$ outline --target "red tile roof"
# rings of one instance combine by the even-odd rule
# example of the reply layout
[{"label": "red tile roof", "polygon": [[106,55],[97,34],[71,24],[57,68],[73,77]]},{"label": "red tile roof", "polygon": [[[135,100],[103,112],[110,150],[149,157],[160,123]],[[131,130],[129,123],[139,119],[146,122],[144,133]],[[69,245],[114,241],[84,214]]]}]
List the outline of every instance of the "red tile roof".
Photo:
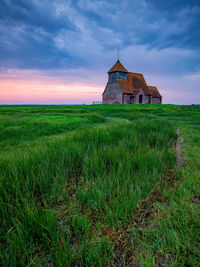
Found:
[{"label": "red tile roof", "polygon": [[129,85],[127,80],[118,80],[118,84],[119,84],[123,93],[132,94],[133,94],[133,90],[132,89]]},{"label": "red tile roof", "polygon": [[151,93],[142,74],[138,73],[129,72],[128,74],[128,78],[129,86],[131,86],[132,87],[134,91],[139,91],[139,89],[143,89],[144,93],[147,95],[151,95]]},{"label": "red tile roof", "polygon": [[128,72],[124,67],[118,59],[117,61],[113,66],[108,72],[109,73],[117,71],[126,72]]},{"label": "red tile roof", "polygon": [[157,88],[158,87],[152,86],[148,86],[149,89],[151,93],[152,97],[162,97],[159,92]]},{"label": "red tile roof", "polygon": [[127,79],[128,80],[118,80],[118,82],[120,86],[123,93],[132,94],[136,96],[140,89],[142,89],[146,95],[151,95],[151,91],[150,91],[142,74],[138,73],[128,72]]}]

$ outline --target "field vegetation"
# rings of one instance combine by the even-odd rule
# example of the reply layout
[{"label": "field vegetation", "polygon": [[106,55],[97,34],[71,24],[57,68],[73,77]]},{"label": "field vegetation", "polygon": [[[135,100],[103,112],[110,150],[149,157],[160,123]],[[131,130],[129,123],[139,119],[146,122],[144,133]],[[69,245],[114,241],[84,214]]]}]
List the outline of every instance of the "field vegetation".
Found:
[{"label": "field vegetation", "polygon": [[192,106],[158,105],[92,105],[88,106],[0,106],[0,266],[169,266],[198,266],[200,261],[199,247],[200,241],[200,167],[200,107]]}]

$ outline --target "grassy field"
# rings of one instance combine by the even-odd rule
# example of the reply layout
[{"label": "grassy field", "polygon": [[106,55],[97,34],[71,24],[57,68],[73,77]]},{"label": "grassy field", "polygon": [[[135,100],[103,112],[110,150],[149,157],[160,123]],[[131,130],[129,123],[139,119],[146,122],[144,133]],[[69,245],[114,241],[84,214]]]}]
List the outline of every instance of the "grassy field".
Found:
[{"label": "grassy field", "polygon": [[0,266],[146,266],[199,266],[200,258],[200,196],[200,107],[192,106],[158,105],[92,105],[88,106],[0,106]]}]

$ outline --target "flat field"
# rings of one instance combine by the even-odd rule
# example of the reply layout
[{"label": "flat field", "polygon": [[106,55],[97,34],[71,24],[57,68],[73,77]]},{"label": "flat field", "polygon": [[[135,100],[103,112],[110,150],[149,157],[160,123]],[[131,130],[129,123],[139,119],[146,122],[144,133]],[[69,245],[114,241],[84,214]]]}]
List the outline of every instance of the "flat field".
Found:
[{"label": "flat field", "polygon": [[192,106],[158,105],[84,105],[82,106],[0,106],[0,266],[199,266],[200,258],[200,155],[200,107]]}]

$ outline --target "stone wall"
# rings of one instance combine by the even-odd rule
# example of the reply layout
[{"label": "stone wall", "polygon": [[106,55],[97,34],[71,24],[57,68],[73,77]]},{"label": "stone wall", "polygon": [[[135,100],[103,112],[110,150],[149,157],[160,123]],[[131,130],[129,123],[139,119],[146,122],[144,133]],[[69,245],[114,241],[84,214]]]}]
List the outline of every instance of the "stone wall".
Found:
[{"label": "stone wall", "polygon": [[150,103],[155,104],[162,104],[162,100],[158,97],[159,98],[152,97],[152,102]]},{"label": "stone wall", "polygon": [[127,80],[127,73],[123,72],[112,72],[114,73],[109,73],[108,79],[108,83],[116,83],[118,79],[119,80]]},{"label": "stone wall", "polygon": [[123,95],[121,91],[121,88],[118,83],[107,83],[106,87],[102,96],[102,100],[103,104],[122,104],[122,97]]},{"label": "stone wall", "polygon": [[131,100],[130,102],[130,95],[124,95],[124,104],[130,104]]},{"label": "stone wall", "polygon": [[148,103],[148,99],[146,99],[144,92],[141,88],[140,90],[136,96],[134,98],[134,104],[139,104],[139,96],[142,95],[143,96],[142,99],[142,104],[144,104]]},{"label": "stone wall", "polygon": [[142,95],[142,104],[148,104],[149,102],[149,96],[145,95],[143,90],[141,89],[135,97],[132,96],[128,94],[126,95],[125,93],[124,98],[124,104],[139,104],[139,96]]},{"label": "stone wall", "polygon": [[[128,94],[124,94],[124,99],[123,98],[123,94],[120,86],[117,81],[116,83],[107,83],[106,87],[102,96],[102,103],[105,104],[139,104],[139,96],[142,95],[142,104],[148,104],[149,102],[149,96],[145,95],[143,90],[141,89],[135,97],[132,97],[132,96]],[[151,97],[151,104],[162,104],[162,99],[160,98]]]}]

